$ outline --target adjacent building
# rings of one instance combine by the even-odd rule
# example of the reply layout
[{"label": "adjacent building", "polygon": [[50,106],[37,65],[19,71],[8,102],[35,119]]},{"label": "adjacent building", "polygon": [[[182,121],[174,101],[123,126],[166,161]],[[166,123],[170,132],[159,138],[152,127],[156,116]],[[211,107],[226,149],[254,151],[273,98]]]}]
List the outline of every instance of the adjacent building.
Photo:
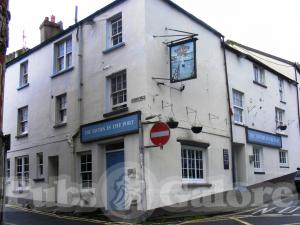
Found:
[{"label": "adjacent building", "polygon": [[[297,158],[299,142],[299,115],[297,105],[297,84],[295,76],[271,69],[267,65],[235,48],[225,45],[223,35],[169,0],[117,0],[63,31],[61,23],[56,23],[54,17],[46,18],[41,27],[41,44],[7,63],[4,114],[4,132],[11,134],[11,149],[8,153],[7,166],[7,195],[10,201],[47,205],[96,207],[108,210],[124,210],[134,206],[141,210],[146,210],[178,203],[234,188],[236,184],[245,186],[295,171],[299,163]],[[150,131],[155,122],[173,122],[175,129],[155,131]],[[170,135],[168,143],[163,146],[153,145],[151,139]],[[260,137],[268,138],[268,148],[265,143],[252,144]],[[255,140],[251,141],[250,134],[254,135]]]}]

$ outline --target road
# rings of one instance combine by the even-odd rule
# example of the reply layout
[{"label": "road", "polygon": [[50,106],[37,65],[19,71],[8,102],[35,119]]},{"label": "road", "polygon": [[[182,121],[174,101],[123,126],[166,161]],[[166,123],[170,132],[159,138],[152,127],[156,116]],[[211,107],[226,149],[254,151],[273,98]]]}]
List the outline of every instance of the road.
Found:
[{"label": "road", "polygon": [[[277,202],[272,203],[261,207],[245,210],[236,213],[220,216],[211,217],[207,219],[202,219],[190,221],[180,222],[165,223],[165,225],[177,224],[196,225],[300,225],[300,197],[296,195],[285,200],[285,202],[289,202],[289,205],[284,207],[280,207]],[[74,217],[58,215],[20,208],[12,206],[7,206],[5,213],[5,225],[59,225],[84,225],[107,224],[106,222]]]},{"label": "road", "polygon": [[179,224],[194,225],[300,225],[300,198],[297,194],[283,201],[290,204],[287,206],[281,207],[275,202],[261,207],[255,208],[232,214],[223,216],[218,216],[207,219],[189,221]]},{"label": "road", "polygon": [[33,210],[22,209],[22,208],[11,206],[6,206],[5,211],[5,221],[4,225],[86,225],[105,224],[105,222],[97,221],[81,218],[72,217],[68,216],[57,215],[49,213],[41,212]]}]

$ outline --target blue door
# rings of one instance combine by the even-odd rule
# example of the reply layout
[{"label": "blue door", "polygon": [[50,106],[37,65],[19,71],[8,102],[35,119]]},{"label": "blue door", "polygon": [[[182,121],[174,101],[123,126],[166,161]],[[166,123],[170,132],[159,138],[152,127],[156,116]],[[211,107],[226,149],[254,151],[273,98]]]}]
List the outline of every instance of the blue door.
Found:
[{"label": "blue door", "polygon": [[117,151],[113,151],[109,152],[109,150],[106,154],[106,160],[107,188],[107,206],[108,210],[124,210],[125,206],[125,181],[124,156],[124,152],[123,150],[119,150]]}]

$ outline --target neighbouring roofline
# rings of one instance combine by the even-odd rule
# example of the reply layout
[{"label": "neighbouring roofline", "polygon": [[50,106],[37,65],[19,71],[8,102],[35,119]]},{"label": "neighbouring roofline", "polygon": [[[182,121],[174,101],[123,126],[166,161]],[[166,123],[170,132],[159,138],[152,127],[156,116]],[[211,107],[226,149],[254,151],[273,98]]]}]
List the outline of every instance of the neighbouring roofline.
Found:
[{"label": "neighbouring roofline", "polygon": [[[225,43],[224,44],[226,49],[234,53],[239,56],[242,56],[252,62],[253,62],[258,65],[261,66],[280,77],[281,78],[293,83],[298,84],[298,82],[292,79],[291,79],[283,74],[270,67],[262,62],[256,59],[250,55],[238,50],[238,49],[231,47],[229,44]],[[295,66],[294,62],[291,66]]]},{"label": "neighbouring roofline", "polygon": [[[123,3],[128,0],[116,0],[111,3],[100,9],[77,23],[72,25],[58,34],[30,49],[28,51],[14,59],[6,63],[6,68],[18,62],[33,53],[47,45],[62,37],[75,29],[83,24],[92,20],[93,18],[102,14],[108,10],[117,6]],[[216,35],[220,37],[224,37],[222,34],[204,22],[195,16],[191,14],[170,0],[161,0],[164,2],[175,9],[187,16],[187,17],[191,19],[198,24],[199,24],[207,29]]]}]

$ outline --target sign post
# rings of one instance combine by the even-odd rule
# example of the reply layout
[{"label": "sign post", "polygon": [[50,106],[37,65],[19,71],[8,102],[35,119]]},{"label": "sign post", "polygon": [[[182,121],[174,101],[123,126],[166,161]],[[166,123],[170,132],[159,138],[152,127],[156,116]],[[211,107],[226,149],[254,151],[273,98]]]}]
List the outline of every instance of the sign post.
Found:
[{"label": "sign post", "polygon": [[151,129],[150,134],[150,139],[153,144],[160,147],[162,151],[164,145],[169,141],[170,135],[170,130],[167,124],[166,124],[162,122],[156,122]]}]

